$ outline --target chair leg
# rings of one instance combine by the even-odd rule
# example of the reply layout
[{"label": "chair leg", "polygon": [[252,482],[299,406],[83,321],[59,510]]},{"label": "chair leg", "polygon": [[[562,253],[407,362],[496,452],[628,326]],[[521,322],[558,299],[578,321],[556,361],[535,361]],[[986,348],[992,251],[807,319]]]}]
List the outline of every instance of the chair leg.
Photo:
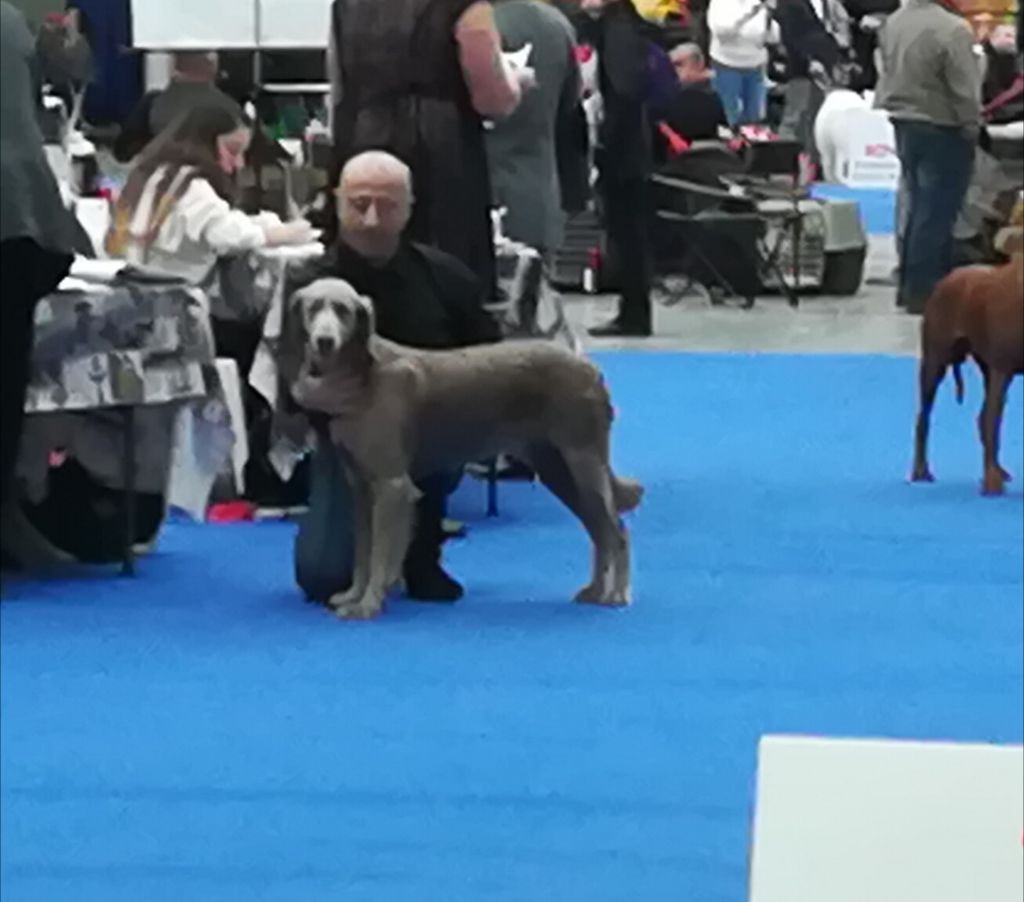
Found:
[{"label": "chair leg", "polygon": [[135,567],[133,546],[135,541],[136,471],[136,449],[135,408],[127,405],[123,410],[123,445],[122,470],[124,491],[122,513],[122,574],[126,576],[135,576]]}]

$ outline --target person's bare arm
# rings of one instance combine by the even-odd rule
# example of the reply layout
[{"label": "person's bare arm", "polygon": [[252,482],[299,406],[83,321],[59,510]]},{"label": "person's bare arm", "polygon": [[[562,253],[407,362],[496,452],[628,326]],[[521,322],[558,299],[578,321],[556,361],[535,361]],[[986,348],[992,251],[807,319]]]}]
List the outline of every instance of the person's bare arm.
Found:
[{"label": "person's bare arm", "polygon": [[486,0],[479,0],[468,7],[456,23],[455,38],[459,47],[460,64],[469,90],[472,104],[481,116],[496,118],[507,116],[515,110],[521,99],[521,88],[519,82],[502,57],[500,36],[495,23],[491,3]]}]

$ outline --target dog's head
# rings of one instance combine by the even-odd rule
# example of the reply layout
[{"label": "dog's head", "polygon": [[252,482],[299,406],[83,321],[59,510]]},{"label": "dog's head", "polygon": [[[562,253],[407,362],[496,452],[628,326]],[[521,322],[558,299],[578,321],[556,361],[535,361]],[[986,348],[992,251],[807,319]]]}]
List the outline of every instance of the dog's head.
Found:
[{"label": "dog's head", "polygon": [[364,369],[370,360],[369,344],[375,329],[375,320],[372,302],[358,293],[348,282],[340,279],[320,279],[297,291],[292,298],[288,318],[288,327],[285,342],[296,356],[301,356],[303,367],[313,374],[323,374],[343,368]]}]

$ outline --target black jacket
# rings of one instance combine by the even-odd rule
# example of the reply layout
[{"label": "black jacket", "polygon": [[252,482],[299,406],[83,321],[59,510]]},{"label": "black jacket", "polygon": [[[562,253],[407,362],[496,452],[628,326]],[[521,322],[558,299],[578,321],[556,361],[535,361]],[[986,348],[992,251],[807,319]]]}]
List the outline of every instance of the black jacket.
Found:
[{"label": "black jacket", "polygon": [[604,106],[604,116],[600,130],[597,160],[602,179],[629,180],[648,177],[652,166],[647,91],[649,42],[646,23],[628,0],[615,0],[604,9],[599,18],[581,25],[581,38],[595,47],[599,61],[599,84]]},{"label": "black jacket", "polygon": [[[831,72],[842,59],[842,52],[836,40],[828,31],[808,0],[780,0],[775,16],[779,25],[781,40],[787,55],[787,73],[789,78],[808,78],[811,61],[817,61]],[[840,0],[824,0],[825,3],[838,3]]]},{"label": "black jacket", "polygon": [[404,244],[394,258],[385,267],[375,267],[345,245],[334,245],[319,259],[299,268],[290,275],[285,289],[289,298],[299,289],[321,278],[342,278],[373,301],[379,336],[403,345],[423,349],[447,349],[499,341],[501,336],[498,324],[481,306],[479,284],[472,272],[453,256],[426,246],[409,242]]}]

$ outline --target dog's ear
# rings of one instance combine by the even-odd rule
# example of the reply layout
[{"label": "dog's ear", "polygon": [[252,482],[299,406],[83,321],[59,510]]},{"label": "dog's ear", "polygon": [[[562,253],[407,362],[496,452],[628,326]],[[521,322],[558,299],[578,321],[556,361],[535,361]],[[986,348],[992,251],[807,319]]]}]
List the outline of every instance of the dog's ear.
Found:
[{"label": "dog's ear", "polygon": [[355,304],[356,325],[354,335],[354,340],[363,346],[367,346],[376,330],[376,319],[374,306],[371,299],[362,295],[356,295]]},{"label": "dog's ear", "polygon": [[286,393],[290,392],[291,387],[299,376],[306,359],[308,338],[304,314],[305,300],[303,292],[299,290],[288,298],[284,306],[281,331],[277,354],[277,361],[281,385]]}]

